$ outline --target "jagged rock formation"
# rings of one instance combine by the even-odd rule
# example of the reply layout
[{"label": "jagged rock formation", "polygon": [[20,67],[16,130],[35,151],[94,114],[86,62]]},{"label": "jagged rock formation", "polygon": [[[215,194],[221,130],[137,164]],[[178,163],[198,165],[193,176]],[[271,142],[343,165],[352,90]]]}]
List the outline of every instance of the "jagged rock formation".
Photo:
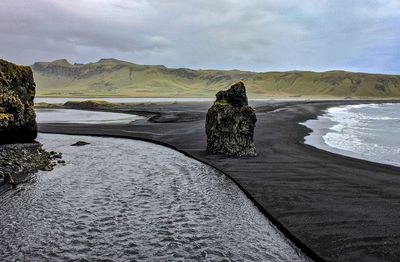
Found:
[{"label": "jagged rock formation", "polygon": [[28,143],[4,144],[0,145],[0,185],[4,182],[11,185],[18,184],[25,181],[25,179],[29,177],[29,174],[33,174],[39,171],[51,171],[56,164],[65,162],[61,158],[63,154],[52,151],[50,153],[43,149],[41,144],[35,142],[33,143]]},{"label": "jagged rock formation", "polygon": [[35,118],[34,104],[33,101],[35,94],[35,85],[31,68],[24,66],[18,66],[4,60],[0,60],[0,143],[31,142],[37,137],[37,126]]},{"label": "jagged rock formation", "polygon": [[254,129],[256,121],[256,117],[255,110],[249,106],[246,94],[246,90],[243,82],[238,82],[225,91],[219,91],[216,96],[216,100],[211,108],[208,110],[206,119],[207,151],[211,153],[217,153],[236,156],[256,156],[256,149],[253,141]]}]

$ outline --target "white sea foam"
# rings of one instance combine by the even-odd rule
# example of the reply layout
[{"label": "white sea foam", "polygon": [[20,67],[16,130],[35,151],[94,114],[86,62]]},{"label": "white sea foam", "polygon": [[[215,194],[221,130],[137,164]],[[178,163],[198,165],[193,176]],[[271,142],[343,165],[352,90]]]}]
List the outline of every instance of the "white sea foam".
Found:
[{"label": "white sea foam", "polygon": [[330,108],[321,116],[316,120],[310,120],[302,124],[314,130],[310,135],[305,138],[305,143],[329,151],[349,156],[392,165],[400,166],[400,128],[400,104],[394,103],[387,103],[383,104],[371,104],[349,105]]}]

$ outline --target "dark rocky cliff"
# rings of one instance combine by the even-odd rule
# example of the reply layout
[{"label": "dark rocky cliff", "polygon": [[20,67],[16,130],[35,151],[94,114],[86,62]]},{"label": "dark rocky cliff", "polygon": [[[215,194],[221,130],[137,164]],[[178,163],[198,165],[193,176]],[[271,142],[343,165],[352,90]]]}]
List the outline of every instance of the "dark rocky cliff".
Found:
[{"label": "dark rocky cliff", "polygon": [[33,101],[35,94],[35,85],[31,68],[26,66],[18,66],[4,60],[0,60],[0,143],[2,144],[6,143],[27,142],[33,141],[37,135],[37,126],[35,118],[34,104]]},{"label": "dark rocky cliff", "polygon": [[216,96],[217,98],[212,107],[208,111],[206,119],[207,151],[211,153],[217,153],[235,156],[256,156],[256,149],[253,141],[254,129],[256,121],[256,117],[255,110],[248,105],[245,86],[242,82],[238,82],[226,91],[219,91]]}]

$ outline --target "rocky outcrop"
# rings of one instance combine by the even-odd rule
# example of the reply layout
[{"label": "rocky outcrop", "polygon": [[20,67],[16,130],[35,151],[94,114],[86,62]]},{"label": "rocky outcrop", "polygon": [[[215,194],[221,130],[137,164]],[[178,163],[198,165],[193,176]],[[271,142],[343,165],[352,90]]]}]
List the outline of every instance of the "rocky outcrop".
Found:
[{"label": "rocky outcrop", "polygon": [[211,153],[217,153],[235,156],[256,156],[256,149],[253,141],[254,129],[256,121],[256,117],[255,110],[249,106],[246,94],[246,90],[243,82],[238,82],[225,91],[219,91],[216,96],[216,100],[211,108],[208,110],[206,119],[207,151]]},{"label": "rocky outcrop", "polygon": [[87,100],[85,101],[68,101],[65,103],[64,103],[63,107],[74,109],[94,109],[111,108],[121,105],[118,103],[111,103],[106,101],[96,100]]},{"label": "rocky outcrop", "polygon": [[[50,62],[37,62],[32,65],[32,68],[36,74],[38,73],[43,76],[47,77],[66,78],[70,80],[74,80],[85,79],[95,76],[101,75],[105,73],[112,73],[119,70],[123,68],[129,68],[129,63],[128,63],[114,59],[102,59],[96,63],[82,64],[73,64],[69,63],[66,59],[61,59]],[[101,79],[97,82],[103,82],[108,83],[104,79]]]},{"label": "rocky outcrop", "polygon": [[37,126],[35,118],[34,104],[33,101],[35,94],[35,85],[31,68],[29,67],[15,65],[4,60],[0,60],[0,143],[32,142],[36,138],[37,134]]},{"label": "rocky outcrop", "polygon": [[91,144],[90,143],[83,141],[79,141],[73,144],[70,145],[72,146],[83,146]]},{"label": "rocky outcrop", "polygon": [[51,171],[57,163],[61,164],[65,161],[61,160],[63,154],[52,151],[50,153],[43,149],[41,144],[35,142],[33,143],[28,143],[6,144],[0,145],[0,184],[5,183],[12,185],[18,184],[25,181],[30,177],[28,176],[39,171]]}]

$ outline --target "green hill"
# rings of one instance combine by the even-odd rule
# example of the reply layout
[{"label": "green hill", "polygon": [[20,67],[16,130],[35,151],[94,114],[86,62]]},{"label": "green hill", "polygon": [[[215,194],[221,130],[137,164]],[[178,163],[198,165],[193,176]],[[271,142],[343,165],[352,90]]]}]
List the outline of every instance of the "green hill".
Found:
[{"label": "green hill", "polygon": [[250,98],[287,97],[301,97],[308,98],[323,97],[381,98],[400,97],[400,75],[392,75],[357,73],[342,71],[332,71],[319,73],[315,72],[299,71],[258,73],[234,70],[229,71],[215,70],[194,70],[183,68],[171,69],[161,65],[157,66],[140,65],[113,59],[102,59],[96,63],[82,64],[70,64],[66,59],[49,62],[36,62],[32,67],[37,88],[37,96],[57,97],[214,97],[216,91],[226,88],[238,80],[245,82]]}]

